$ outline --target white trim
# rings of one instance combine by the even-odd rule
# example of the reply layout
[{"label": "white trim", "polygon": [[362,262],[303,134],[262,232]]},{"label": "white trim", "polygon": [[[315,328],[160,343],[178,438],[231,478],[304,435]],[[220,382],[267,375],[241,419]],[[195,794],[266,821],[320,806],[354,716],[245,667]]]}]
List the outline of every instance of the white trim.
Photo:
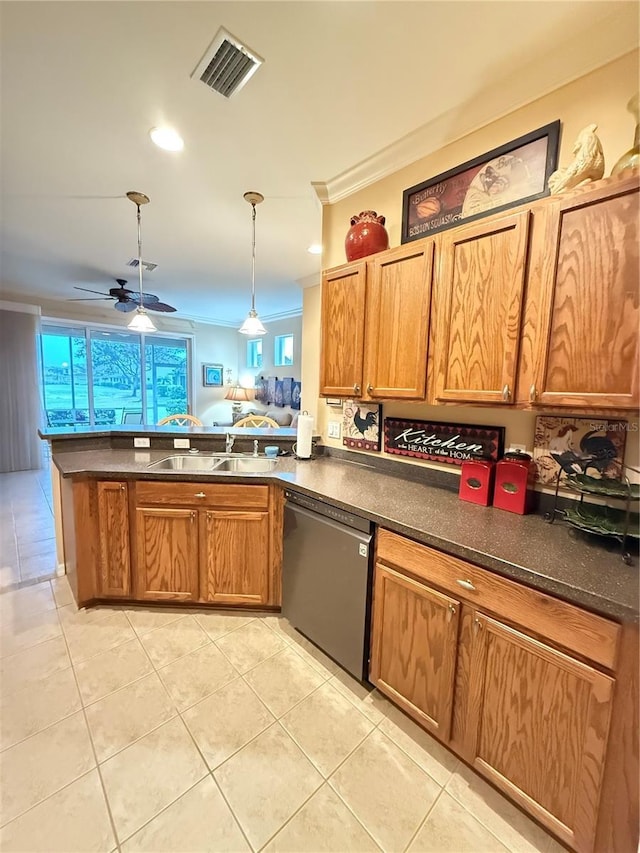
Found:
[{"label": "white trim", "polygon": [[38,315],[42,314],[40,306],[36,305],[14,302],[4,300],[0,300],[0,310],[5,310]]},{"label": "white trim", "polygon": [[[550,94],[627,54],[630,50],[625,47],[603,61],[585,62],[578,71],[549,86],[543,91],[523,97],[496,114],[477,116],[470,115],[471,119],[466,125],[458,107],[443,113],[379,151],[325,182],[311,182],[322,205],[334,204],[428,156]],[[451,127],[456,127],[456,132],[451,133]]]}]

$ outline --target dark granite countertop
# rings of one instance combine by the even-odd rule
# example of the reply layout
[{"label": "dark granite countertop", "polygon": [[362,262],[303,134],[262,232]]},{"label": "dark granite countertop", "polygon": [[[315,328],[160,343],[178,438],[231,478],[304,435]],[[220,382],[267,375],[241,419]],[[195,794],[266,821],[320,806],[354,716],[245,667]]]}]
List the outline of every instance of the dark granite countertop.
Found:
[{"label": "dark granite countertop", "polygon": [[289,489],[310,495],[361,515],[384,527],[508,577],[603,615],[623,621],[638,621],[639,592],[637,560],[631,567],[622,563],[619,547],[610,551],[586,536],[570,537],[568,528],[559,521],[550,526],[538,515],[521,516],[460,501],[452,490],[383,473],[364,464],[328,457],[302,462],[292,457],[280,457],[276,471],[266,475],[198,474],[194,472],[150,471],[147,465],[170,454],[166,451],[97,449],[55,453],[54,462],[64,477],[74,475],[192,481],[222,479],[238,482],[274,481]]},{"label": "dark granite countertop", "polygon": [[296,438],[297,430],[289,427],[269,428],[238,428],[234,426],[221,427],[193,426],[178,426],[174,424],[160,425],[128,425],[123,425],[85,426],[84,425],[44,428],[37,431],[40,438],[50,441],[84,438],[90,439],[108,437],[173,437],[222,437],[229,433],[246,436],[267,436],[271,435],[283,438]]}]

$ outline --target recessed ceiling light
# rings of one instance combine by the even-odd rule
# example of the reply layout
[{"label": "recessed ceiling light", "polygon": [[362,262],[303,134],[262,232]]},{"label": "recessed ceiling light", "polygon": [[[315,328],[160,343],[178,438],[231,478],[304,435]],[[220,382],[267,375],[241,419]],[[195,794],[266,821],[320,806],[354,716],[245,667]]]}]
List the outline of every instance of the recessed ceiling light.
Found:
[{"label": "recessed ceiling light", "polygon": [[184,147],[184,142],[181,136],[173,128],[167,127],[154,127],[149,132],[152,141],[159,147],[165,150],[172,151],[181,151]]},{"label": "recessed ceiling light", "polygon": [[322,248],[321,244],[313,244],[308,247],[307,251],[311,254],[318,255],[322,254]]}]

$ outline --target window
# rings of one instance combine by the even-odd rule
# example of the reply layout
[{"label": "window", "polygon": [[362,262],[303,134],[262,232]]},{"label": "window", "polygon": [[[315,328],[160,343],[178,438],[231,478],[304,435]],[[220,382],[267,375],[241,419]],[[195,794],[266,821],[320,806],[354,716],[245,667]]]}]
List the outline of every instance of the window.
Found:
[{"label": "window", "polygon": [[262,366],[262,339],[253,339],[247,341],[247,367],[252,368],[258,368]]},{"label": "window", "polygon": [[277,366],[282,366],[293,365],[293,334],[288,334],[275,337],[274,364]]},{"label": "window", "polygon": [[152,424],[169,414],[188,412],[189,408],[189,342],[185,338],[148,336],[135,333],[76,327],[54,326],[45,324],[42,328],[41,340],[44,405],[49,426],[64,426],[77,424],[98,425],[127,423]]}]

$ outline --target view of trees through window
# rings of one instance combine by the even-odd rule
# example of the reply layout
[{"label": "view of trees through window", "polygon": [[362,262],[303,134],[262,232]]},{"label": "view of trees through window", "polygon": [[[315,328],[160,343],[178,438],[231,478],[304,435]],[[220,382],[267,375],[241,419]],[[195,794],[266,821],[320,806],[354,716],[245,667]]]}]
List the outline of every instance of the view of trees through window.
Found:
[{"label": "view of trees through window", "polygon": [[[99,330],[43,325],[41,339],[44,407],[50,427],[76,424],[97,425],[117,423],[142,423],[153,424],[167,415],[189,411],[189,348],[187,339],[172,337],[148,336],[127,332],[110,332]],[[144,374],[146,382],[140,382]]]}]

